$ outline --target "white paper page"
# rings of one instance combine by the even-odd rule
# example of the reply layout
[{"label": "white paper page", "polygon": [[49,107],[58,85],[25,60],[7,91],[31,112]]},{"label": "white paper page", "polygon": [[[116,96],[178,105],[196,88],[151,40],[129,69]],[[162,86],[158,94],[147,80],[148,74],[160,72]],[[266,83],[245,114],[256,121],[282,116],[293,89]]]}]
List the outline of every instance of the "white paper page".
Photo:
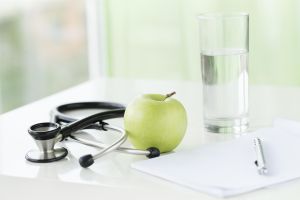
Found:
[{"label": "white paper page", "polygon": [[300,122],[289,120],[280,118],[273,120],[273,127],[277,129],[281,129],[283,133],[284,132],[293,133],[293,134],[300,135]]},{"label": "white paper page", "polygon": [[[299,155],[300,149],[300,134],[291,134],[281,128],[264,129],[232,141],[212,145],[202,146],[193,150],[179,152],[153,159],[133,163],[132,167],[139,170],[158,177],[184,185],[197,190],[213,194],[218,196],[231,195],[271,185],[300,177],[300,159]],[[258,175],[254,162],[256,158],[252,139],[257,136],[261,138],[269,172],[267,176]]]}]

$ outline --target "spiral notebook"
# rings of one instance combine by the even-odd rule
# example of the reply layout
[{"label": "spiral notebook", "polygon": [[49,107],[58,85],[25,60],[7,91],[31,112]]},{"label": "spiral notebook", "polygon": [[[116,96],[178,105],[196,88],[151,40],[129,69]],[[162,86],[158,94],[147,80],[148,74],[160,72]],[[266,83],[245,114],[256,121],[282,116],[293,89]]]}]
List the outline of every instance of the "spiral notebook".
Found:
[{"label": "spiral notebook", "polygon": [[[219,197],[225,197],[237,195],[291,180],[300,177],[300,124],[296,122],[280,119],[274,121],[274,126],[253,132],[234,140],[215,144],[205,145],[195,149],[173,153],[156,158],[133,163],[132,167],[140,171],[195,190]],[[253,142],[253,137],[259,137],[262,141],[267,166],[269,171],[267,175],[259,175],[256,167],[254,163],[256,159]]]}]

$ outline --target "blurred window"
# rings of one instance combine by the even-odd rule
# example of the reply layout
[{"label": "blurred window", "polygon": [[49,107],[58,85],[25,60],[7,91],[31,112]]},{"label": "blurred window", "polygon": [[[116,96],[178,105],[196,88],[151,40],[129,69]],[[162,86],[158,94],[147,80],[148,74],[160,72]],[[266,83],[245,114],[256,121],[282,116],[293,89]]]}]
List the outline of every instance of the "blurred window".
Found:
[{"label": "blurred window", "polygon": [[0,112],[4,112],[16,107],[74,85],[82,82],[88,79],[88,70],[87,49],[85,21],[85,2],[81,0],[74,1],[70,0],[40,0],[22,1],[2,0],[0,10],[0,102],[1,107]]},{"label": "blurred window", "polygon": [[[300,59],[297,59],[300,48],[300,1],[295,0],[287,1],[272,1],[267,0],[255,1],[248,0],[244,1],[234,0],[226,1],[220,0],[88,0],[0,0],[0,107],[0,112],[3,112],[87,80],[89,75],[88,59],[94,63],[90,75],[97,75],[97,66],[105,68],[98,71],[107,76],[140,79],[170,79],[201,80],[197,15],[204,12],[231,12],[244,11],[250,13],[250,56],[249,71],[251,83],[257,84],[300,85]],[[101,6],[101,11],[95,12],[96,20],[101,18],[100,23],[86,25],[86,16],[94,16],[91,12],[86,13],[86,2]],[[88,56],[86,26],[88,29],[91,55]],[[92,31],[99,24],[101,31]],[[98,41],[96,37],[100,37],[101,44],[97,47]]]}]

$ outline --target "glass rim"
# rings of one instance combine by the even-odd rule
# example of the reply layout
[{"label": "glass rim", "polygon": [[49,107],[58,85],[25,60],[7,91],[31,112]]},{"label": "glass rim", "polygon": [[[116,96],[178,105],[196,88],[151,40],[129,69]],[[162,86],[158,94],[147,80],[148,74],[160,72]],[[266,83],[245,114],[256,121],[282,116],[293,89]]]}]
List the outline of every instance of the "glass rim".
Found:
[{"label": "glass rim", "polygon": [[228,18],[232,18],[245,17],[249,17],[249,13],[245,12],[205,12],[207,13],[202,13],[197,16],[199,20],[200,19],[211,19]]}]

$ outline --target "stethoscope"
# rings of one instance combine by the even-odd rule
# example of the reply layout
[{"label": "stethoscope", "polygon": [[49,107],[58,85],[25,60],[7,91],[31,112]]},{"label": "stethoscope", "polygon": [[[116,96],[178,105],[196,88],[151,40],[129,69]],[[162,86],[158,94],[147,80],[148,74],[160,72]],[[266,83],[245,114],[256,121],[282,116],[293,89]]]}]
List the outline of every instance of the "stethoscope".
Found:
[{"label": "stethoscope", "polygon": [[[71,103],[58,106],[51,111],[51,122],[38,123],[33,125],[28,129],[28,133],[32,136],[37,145],[38,149],[28,151],[25,157],[27,161],[38,163],[47,163],[57,161],[65,158],[68,154],[68,150],[63,147],[55,147],[56,144],[65,140],[71,140],[82,144],[100,149],[99,153],[93,154],[88,154],[80,157],[79,160],[80,165],[85,168],[91,166],[95,160],[113,151],[137,155],[144,155],[150,158],[158,157],[160,153],[159,149],[155,147],[150,147],[146,150],[142,150],[123,147],[120,146],[126,141],[127,137],[125,130],[119,127],[111,125],[104,121],[105,120],[124,117],[125,107],[121,104],[109,102],[78,102],[76,103]],[[119,133],[120,137],[111,144],[105,144],[98,141],[93,141],[81,138],[75,134],[84,129],[93,129],[101,131],[106,131],[111,130]],[[97,109],[108,110],[106,111],[97,113],[81,119],[77,119],[66,114],[66,113],[78,110],[84,110],[87,109]]]}]

